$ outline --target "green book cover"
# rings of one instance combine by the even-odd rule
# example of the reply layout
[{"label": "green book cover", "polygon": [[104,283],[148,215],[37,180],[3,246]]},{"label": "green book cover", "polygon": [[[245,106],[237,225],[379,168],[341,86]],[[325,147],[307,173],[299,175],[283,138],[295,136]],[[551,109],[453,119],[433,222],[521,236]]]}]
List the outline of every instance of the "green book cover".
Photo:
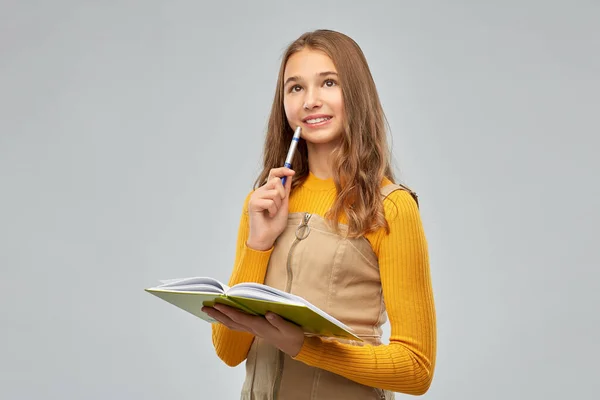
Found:
[{"label": "green book cover", "polygon": [[250,314],[263,316],[270,311],[301,327],[307,335],[316,335],[362,341],[350,328],[300,297],[264,285],[253,283],[243,283],[230,288],[216,280],[209,278],[187,278],[179,280],[172,280],[153,288],[144,289],[148,292],[175,306],[211,323],[216,322],[200,309],[204,306],[213,306],[216,302],[234,307]]}]

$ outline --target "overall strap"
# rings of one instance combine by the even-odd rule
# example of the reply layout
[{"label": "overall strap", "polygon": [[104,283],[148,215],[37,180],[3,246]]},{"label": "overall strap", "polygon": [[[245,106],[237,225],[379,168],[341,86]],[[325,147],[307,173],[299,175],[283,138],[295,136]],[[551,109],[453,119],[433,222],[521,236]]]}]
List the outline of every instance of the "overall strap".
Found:
[{"label": "overall strap", "polygon": [[381,193],[384,200],[387,196],[388,196],[393,192],[397,190],[404,190],[410,193],[417,205],[418,208],[419,206],[418,197],[416,193],[408,187],[404,185],[400,184],[390,184],[381,188]]}]

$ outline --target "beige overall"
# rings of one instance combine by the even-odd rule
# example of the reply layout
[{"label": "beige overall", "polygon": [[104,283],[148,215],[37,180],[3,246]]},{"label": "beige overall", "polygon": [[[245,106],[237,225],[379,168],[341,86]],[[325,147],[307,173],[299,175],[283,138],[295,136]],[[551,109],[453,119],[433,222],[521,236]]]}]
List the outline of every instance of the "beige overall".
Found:
[{"label": "beige overall", "polygon": [[[386,316],[377,258],[369,242],[363,237],[355,239],[345,238],[332,231],[322,217],[305,213],[290,213],[285,231],[278,237],[270,259],[264,284],[301,296],[347,325],[368,344],[381,345],[381,326],[386,320]],[[256,337],[249,351],[246,363],[246,377],[242,390],[241,400],[345,400],[394,399],[394,393],[360,384],[328,371],[307,365],[294,359]],[[395,190],[405,189],[397,185],[389,185],[381,189],[384,198]],[[347,231],[347,226],[340,225],[342,232]]]}]

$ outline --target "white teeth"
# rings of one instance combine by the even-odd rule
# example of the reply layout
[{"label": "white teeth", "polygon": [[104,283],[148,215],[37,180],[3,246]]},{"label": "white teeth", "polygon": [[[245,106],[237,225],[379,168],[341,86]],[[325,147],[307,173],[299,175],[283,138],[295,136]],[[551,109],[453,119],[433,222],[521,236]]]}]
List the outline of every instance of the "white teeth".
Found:
[{"label": "white teeth", "polygon": [[310,119],[305,122],[312,124],[322,122],[331,119],[330,117],[323,117],[325,118],[322,118]]}]

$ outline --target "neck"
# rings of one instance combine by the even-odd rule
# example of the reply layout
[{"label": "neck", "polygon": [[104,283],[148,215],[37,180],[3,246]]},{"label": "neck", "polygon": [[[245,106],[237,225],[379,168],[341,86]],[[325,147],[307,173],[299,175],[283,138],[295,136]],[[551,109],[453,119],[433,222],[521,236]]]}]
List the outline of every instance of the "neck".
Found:
[{"label": "neck", "polygon": [[309,171],[316,177],[320,179],[328,179],[333,176],[331,162],[331,154],[338,144],[336,143],[316,144],[307,142],[308,158]]}]

